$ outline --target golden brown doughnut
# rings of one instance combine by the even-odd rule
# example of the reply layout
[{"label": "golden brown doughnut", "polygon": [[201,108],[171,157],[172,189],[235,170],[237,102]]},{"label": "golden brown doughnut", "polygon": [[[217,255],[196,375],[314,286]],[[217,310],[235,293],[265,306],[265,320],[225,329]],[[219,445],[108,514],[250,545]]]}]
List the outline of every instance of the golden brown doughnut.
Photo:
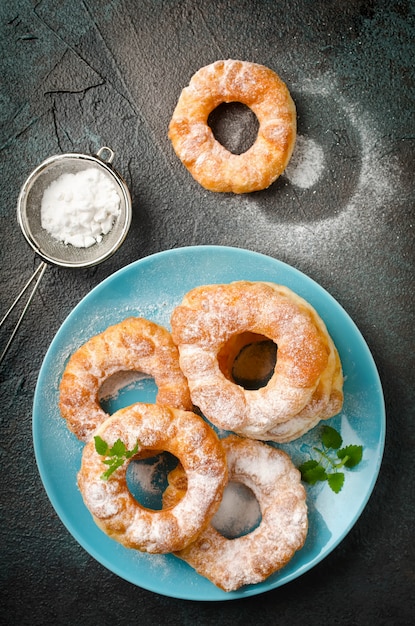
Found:
[{"label": "golden brown doughnut", "polygon": [[[173,338],[179,349],[181,367],[188,380],[191,397],[194,403],[211,422],[220,428],[254,438],[299,414],[311,400],[329,363],[331,351],[326,334],[322,332],[322,326],[316,323],[316,314],[309,304],[288,288],[273,283],[238,281],[233,283],[220,285],[208,285],[195,288],[185,295],[181,304],[174,309],[171,320]],[[244,389],[233,381],[229,370],[236,337],[243,336],[247,333],[253,333],[273,340],[278,346],[277,362],[273,374],[266,386],[255,390]]]},{"label": "golden brown doughnut", "polygon": [[[226,452],[229,476],[229,481],[240,482],[252,490],[260,506],[262,518],[258,526],[251,533],[232,539],[227,539],[216,530],[211,523],[197,538],[194,542],[175,554],[184,560],[200,574],[225,591],[233,591],[244,585],[262,582],[273,573],[285,566],[296,552],[303,546],[307,535],[308,523],[305,491],[300,480],[300,474],[286,453],[264,443],[232,435],[220,441]],[[186,492],[186,480],[181,470],[177,467],[169,476],[169,485],[164,495],[164,501],[168,506],[181,499]]]},{"label": "golden brown doughnut", "polygon": [[255,438],[262,440],[283,443],[293,441],[313,428],[319,421],[328,419],[340,412],[343,404],[343,374],[339,355],[334,343],[323,321],[310,304],[304,302],[315,324],[319,328],[327,343],[329,353],[327,365],[321,376],[318,384],[310,400],[302,410],[294,417],[278,424],[271,430],[261,434],[256,433]]},{"label": "golden brown doughnut", "polygon": [[60,407],[61,413],[71,431],[81,440],[87,441],[95,429],[107,416],[100,405],[98,393],[103,383],[114,373],[126,371],[138,371],[153,377],[158,389],[156,403],[188,410],[193,408],[186,379],[180,369],[177,349],[167,329],[151,321],[142,318],[130,317],[119,323],[109,327],[101,333],[91,338],[72,355],[65,369],[60,385]]},{"label": "golden brown doughnut", "polygon": [[[245,193],[265,189],[275,181],[284,170],[292,154],[296,135],[296,109],[286,86],[272,70],[259,64],[234,60],[220,60],[198,70],[193,76],[188,86],[182,91],[170,123],[168,134],[177,155],[195,179],[206,189],[219,192]],[[231,153],[216,140],[207,122],[209,115],[220,103],[240,102],[248,106],[255,114],[259,123],[257,139],[247,151],[239,155]]]},{"label": "golden brown doughnut", "polygon": [[334,367],[329,367],[323,373],[319,384],[310,401],[302,411],[291,419],[274,426],[272,430],[266,432],[256,437],[258,439],[280,443],[288,443],[298,438],[310,430],[322,420],[329,419],[341,411],[343,403],[343,374],[340,359],[336,349],[333,343],[333,350],[332,354],[334,363]]},{"label": "golden brown doughnut", "polygon": [[104,421],[97,429],[94,436],[99,436],[111,447],[119,438],[130,451],[139,443],[139,453],[143,450],[166,450],[178,458],[187,476],[188,486],[185,496],[177,504],[168,509],[152,510],[143,507],[131,494],[127,486],[126,477],[128,461],[114,472],[107,481],[101,476],[108,466],[103,463],[104,458],[97,453],[93,438],[86,445],[83,451],[81,468],[78,474],[78,485],[85,503],[96,523],[104,532],[127,547],[151,553],[165,553],[181,549],[193,540],[207,525],[219,506],[227,478],[227,470],[225,454],[217,436],[204,420],[191,412],[150,404],[138,403],[118,411]]}]

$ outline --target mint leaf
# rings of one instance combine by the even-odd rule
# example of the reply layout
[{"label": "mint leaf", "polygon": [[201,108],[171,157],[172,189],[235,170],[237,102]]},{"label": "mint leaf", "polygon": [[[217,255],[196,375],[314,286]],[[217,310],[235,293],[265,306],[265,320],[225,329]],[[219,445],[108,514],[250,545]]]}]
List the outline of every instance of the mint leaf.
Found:
[{"label": "mint leaf", "polygon": [[128,459],[137,454],[139,447],[139,443],[137,442],[134,448],[130,451],[127,450],[125,454],[125,457]]},{"label": "mint leaf", "polygon": [[325,469],[321,464],[314,460],[309,460],[301,465],[299,468],[301,474],[304,481],[310,484],[314,484],[318,481],[323,481],[327,479],[327,475]]},{"label": "mint leaf", "polygon": [[109,453],[111,456],[115,456],[120,457],[124,456],[126,452],[126,448],[125,444],[120,440],[122,439],[117,439],[110,450]]},{"label": "mint leaf", "polygon": [[345,478],[344,473],[340,472],[337,472],[329,474],[327,479],[330,487],[336,494],[340,492],[343,486]]},{"label": "mint leaf", "polygon": [[345,480],[345,474],[339,469],[346,468],[350,469],[354,467],[362,460],[363,454],[363,446],[359,445],[348,445],[341,448],[343,441],[339,432],[330,426],[324,425],[321,430],[321,440],[323,444],[321,448],[314,446],[309,448],[313,453],[318,455],[316,459],[313,458],[301,464],[298,468],[301,473],[301,477],[304,482],[314,485],[318,481],[323,481],[327,480],[332,491],[337,494],[341,491]]},{"label": "mint leaf", "polygon": [[100,436],[94,436],[96,452],[101,456],[107,457],[102,460],[102,462],[109,467],[101,476],[102,480],[107,480],[116,470],[124,464],[124,462],[136,454],[137,454],[140,444],[139,440],[131,451],[127,450],[126,445],[118,438],[110,449],[108,445]]},{"label": "mint leaf", "polygon": [[309,460],[300,465],[298,469],[302,473],[310,470],[313,469],[319,465],[319,464],[316,460],[312,459],[310,460]]},{"label": "mint leaf", "polygon": [[337,451],[337,455],[339,459],[346,459],[344,462],[344,466],[348,468],[354,467],[362,460],[363,452],[363,446],[359,445],[349,445]]},{"label": "mint leaf", "polygon": [[107,480],[119,467],[123,465],[124,461],[124,459],[122,458],[118,458],[113,461],[111,465],[101,476],[102,479]]},{"label": "mint leaf", "polygon": [[342,438],[338,431],[331,427],[326,425],[324,425],[322,429],[322,434],[321,438],[323,444],[326,448],[337,449],[342,445]]},{"label": "mint leaf", "polygon": [[106,442],[99,436],[95,436],[94,438],[95,442],[95,448],[97,453],[102,456],[106,455],[108,450],[108,446]]}]

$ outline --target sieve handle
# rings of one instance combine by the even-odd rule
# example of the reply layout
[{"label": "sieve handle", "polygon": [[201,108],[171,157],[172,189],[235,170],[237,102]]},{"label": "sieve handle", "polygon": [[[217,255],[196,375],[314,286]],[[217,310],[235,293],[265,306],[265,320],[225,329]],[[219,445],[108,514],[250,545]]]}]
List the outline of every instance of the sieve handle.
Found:
[{"label": "sieve handle", "polygon": [[9,339],[0,356],[0,365],[3,360],[14,338],[28,308],[39,285],[47,266],[46,262],[42,262],[37,268],[18,295],[15,300],[2,319],[0,323],[0,329],[8,317],[15,308],[23,296],[35,280],[35,283],[30,293],[27,301],[13,330]]}]

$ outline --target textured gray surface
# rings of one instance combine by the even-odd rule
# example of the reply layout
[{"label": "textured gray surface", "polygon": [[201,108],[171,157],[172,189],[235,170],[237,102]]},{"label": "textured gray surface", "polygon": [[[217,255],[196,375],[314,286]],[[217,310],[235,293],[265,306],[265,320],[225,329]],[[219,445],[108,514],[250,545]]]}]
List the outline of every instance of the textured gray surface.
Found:
[{"label": "textured gray surface", "polygon": [[[115,165],[131,186],[135,215],[126,243],[112,259],[93,269],[69,271],[49,268],[0,374],[1,546],[1,622],[9,624],[162,624],[322,623],[406,625],[414,615],[414,419],[413,350],[414,196],[413,175],[414,95],[413,68],[414,2],[393,0],[313,2],[185,1],[11,0],[0,5],[1,134],[0,269],[1,314],[38,263],[16,225],[15,208],[18,191],[31,170],[46,157],[63,152],[93,152],[107,144],[116,152]],[[38,371],[50,341],[69,312],[89,290],[114,271],[139,258],[164,249],[201,243],[244,247],[278,258],[305,272],[323,286],[344,306],[361,330],[375,358],[383,382],[387,411],[387,436],[384,460],[375,490],[361,518],[340,546],[320,565],[293,583],[259,597],[217,605],[179,601],[138,589],[104,569],[79,547],[58,519],[41,485],[33,454],[31,427],[31,407]],[[174,154],[167,137],[168,123],[180,92],[198,68],[220,58],[251,60],[275,69],[287,83],[298,107],[298,133],[325,153],[317,184],[297,186],[284,175],[268,190],[247,196],[218,195],[207,192],[194,182]]]}]

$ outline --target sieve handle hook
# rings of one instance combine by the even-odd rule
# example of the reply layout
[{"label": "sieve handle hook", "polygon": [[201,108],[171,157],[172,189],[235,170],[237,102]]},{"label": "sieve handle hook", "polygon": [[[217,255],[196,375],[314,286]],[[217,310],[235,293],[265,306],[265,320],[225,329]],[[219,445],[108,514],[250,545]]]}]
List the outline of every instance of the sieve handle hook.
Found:
[{"label": "sieve handle hook", "polygon": [[42,278],[47,266],[46,262],[42,262],[37,268],[18,295],[13,303],[0,322],[0,329],[26,292],[33,283],[34,282],[33,286],[26,303],[18,319],[9,339],[0,356],[0,365],[3,360],[16,334],[33,298]]},{"label": "sieve handle hook", "polygon": [[115,154],[112,149],[106,146],[102,146],[98,151],[96,155],[99,158],[103,161],[109,164],[112,164],[113,160],[114,160]]}]

